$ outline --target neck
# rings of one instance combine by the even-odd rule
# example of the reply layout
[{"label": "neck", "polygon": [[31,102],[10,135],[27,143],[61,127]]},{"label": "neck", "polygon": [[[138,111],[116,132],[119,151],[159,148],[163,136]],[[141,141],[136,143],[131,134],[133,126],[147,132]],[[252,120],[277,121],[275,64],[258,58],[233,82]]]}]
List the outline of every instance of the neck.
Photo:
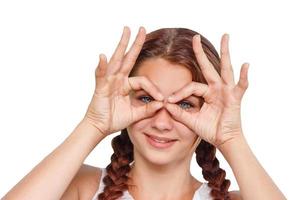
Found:
[{"label": "neck", "polygon": [[163,165],[158,165],[154,163],[151,163],[141,157],[136,156],[129,175],[131,179],[129,183],[129,191],[134,199],[145,199],[149,200],[156,199],[163,199],[165,200],[170,199],[174,200],[179,199],[192,199],[195,191],[201,183],[196,180],[190,173],[190,162],[191,158],[187,158],[184,160],[178,161],[175,163],[170,163]]}]

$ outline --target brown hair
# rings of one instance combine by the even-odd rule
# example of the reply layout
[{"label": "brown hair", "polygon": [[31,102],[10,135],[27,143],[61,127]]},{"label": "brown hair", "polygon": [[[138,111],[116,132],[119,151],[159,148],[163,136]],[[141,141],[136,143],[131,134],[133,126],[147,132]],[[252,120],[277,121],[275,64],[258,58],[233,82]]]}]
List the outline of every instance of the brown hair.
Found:
[{"label": "brown hair", "polygon": [[[129,76],[132,76],[135,72],[140,64],[147,59],[152,58],[162,58],[174,64],[180,64],[188,68],[192,73],[193,82],[194,81],[208,84],[207,83],[196,60],[192,45],[192,39],[194,35],[199,34],[201,37],[201,41],[203,49],[209,60],[213,65],[218,73],[220,74],[220,57],[212,44],[202,35],[192,30],[184,28],[162,28],[149,33],[147,35],[141,51]],[[123,191],[128,189],[128,185],[126,183],[129,178],[127,175],[131,169],[130,165],[133,160],[133,145],[130,140],[127,130],[123,129],[120,134],[113,138],[111,143],[114,151],[111,157],[111,162],[106,168],[107,174],[104,178],[103,181],[105,185],[103,192],[98,195],[98,200],[115,200],[123,195]],[[231,181],[225,178],[227,172],[219,167],[219,162],[216,156],[216,147],[209,143],[203,140],[202,139],[195,150],[196,156],[196,161],[201,168],[204,179],[208,181],[208,185],[211,189],[210,195],[216,200],[230,199],[228,191]]]}]

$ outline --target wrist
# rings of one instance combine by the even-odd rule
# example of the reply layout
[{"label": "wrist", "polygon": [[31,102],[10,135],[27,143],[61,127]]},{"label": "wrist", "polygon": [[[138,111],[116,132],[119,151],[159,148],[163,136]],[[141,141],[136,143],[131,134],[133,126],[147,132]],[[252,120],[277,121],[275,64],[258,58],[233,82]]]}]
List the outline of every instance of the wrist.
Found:
[{"label": "wrist", "polygon": [[93,134],[97,138],[102,139],[106,137],[106,134],[96,126],[94,125],[92,121],[85,117],[79,122],[80,126],[83,126],[88,132]]},{"label": "wrist", "polygon": [[246,143],[246,139],[241,131],[238,135],[237,133],[236,136],[219,145],[217,148],[223,155],[228,151],[233,148],[238,148],[238,146],[243,145]]}]

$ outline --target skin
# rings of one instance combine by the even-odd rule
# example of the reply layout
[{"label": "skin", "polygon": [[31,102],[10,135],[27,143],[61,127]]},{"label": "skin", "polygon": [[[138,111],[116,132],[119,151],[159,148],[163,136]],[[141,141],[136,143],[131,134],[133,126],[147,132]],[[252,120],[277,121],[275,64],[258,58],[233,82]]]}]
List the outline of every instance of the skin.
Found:
[{"label": "skin", "polygon": [[[130,188],[129,191],[135,199],[192,199],[194,192],[202,183],[196,180],[190,173],[190,165],[192,154],[195,149],[191,149],[199,136],[183,124],[175,120],[165,108],[161,108],[152,116],[134,123],[127,128],[129,136],[134,146],[134,155],[135,161],[134,166],[129,176],[133,177],[134,183],[137,187]],[[161,58],[156,58],[145,61],[138,69],[136,76],[143,76],[148,78],[159,90],[163,95],[165,99],[188,84],[192,81],[192,74],[186,67],[179,65],[172,64]],[[152,134],[157,136],[170,138],[178,140],[172,147],[164,150],[159,150],[152,147],[147,141],[144,133]],[[191,96],[176,104],[181,109],[185,109],[191,113],[200,111],[199,98]],[[149,103],[154,100],[147,92],[141,90],[135,92],[132,96],[132,103],[137,106]],[[195,107],[190,107],[192,103]]]},{"label": "skin", "polygon": [[[168,181],[169,186],[162,185],[168,191],[162,191],[166,198],[170,197],[176,188],[183,190],[181,196],[185,193],[192,195],[195,188],[199,187],[199,182],[192,179],[187,169],[188,161],[183,155],[189,156],[186,150],[180,153],[177,159],[172,151],[177,152],[184,147],[191,147],[196,135],[217,147],[228,162],[233,171],[241,192],[230,192],[232,199],[257,200],[273,199],[278,200],[286,199],[255,157],[246,141],[241,128],[240,111],[241,99],[248,85],[247,74],[248,64],[243,64],[238,83],[234,82],[228,47],[228,34],[223,34],[221,42],[221,76],[216,72],[204,53],[199,38],[193,36],[193,48],[198,62],[209,85],[199,83],[189,82],[188,73],[183,73],[183,81],[178,82],[174,88],[169,85],[151,77],[155,84],[146,76],[128,77],[143,44],[146,33],[142,26],[129,52],[125,54],[130,35],[129,27],[124,27],[123,35],[111,59],[107,62],[105,55],[101,54],[98,66],[95,71],[96,85],[94,94],[84,117],[68,137],[36,166],[5,195],[2,199],[8,200],[13,199],[34,200],[42,199],[46,200],[57,199],[91,199],[95,193],[99,182],[99,171],[83,165],[83,162],[95,147],[108,135],[126,128],[132,128],[131,137],[136,146],[137,163],[133,170],[137,182],[145,188],[140,187],[136,195],[132,189],[134,196],[141,195],[141,191],[152,190],[154,186],[146,185],[147,181],[156,183],[163,170],[166,174],[180,159],[185,163],[180,166],[182,168],[181,175],[185,178],[180,181],[172,182]],[[142,136],[142,129],[146,131],[153,131],[157,134],[167,134],[179,139],[178,144],[174,145],[171,152],[160,152],[154,155],[152,149],[142,149],[141,145],[146,143]],[[196,112],[189,112],[179,106],[177,102],[192,95],[201,96],[206,100],[200,110]],[[137,106],[130,96],[132,91],[144,90],[156,100]],[[169,64],[156,60],[159,64],[159,70],[163,70]],[[178,66],[172,66],[174,74],[183,69]],[[142,175],[144,179],[138,179],[139,174],[144,173],[142,165],[146,166],[146,173]],[[142,122],[148,118],[152,120],[148,126]],[[173,100],[166,97],[176,90]],[[191,136],[190,138],[180,133],[179,129],[184,131]],[[179,174],[168,174],[167,180]],[[156,118],[163,118],[163,123],[159,122]],[[161,171],[154,166],[162,166]],[[162,159],[166,154],[171,157]],[[192,187],[189,193],[187,186]],[[154,175],[150,177],[150,169]],[[89,187],[90,182],[94,183]],[[155,191],[159,199],[159,194]]]}]

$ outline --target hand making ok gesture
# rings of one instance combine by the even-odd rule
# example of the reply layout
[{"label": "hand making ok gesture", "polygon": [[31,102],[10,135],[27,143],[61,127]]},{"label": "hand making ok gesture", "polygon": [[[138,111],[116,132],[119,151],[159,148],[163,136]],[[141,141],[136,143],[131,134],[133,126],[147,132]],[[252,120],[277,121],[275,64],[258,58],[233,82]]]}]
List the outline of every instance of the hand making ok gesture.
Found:
[{"label": "hand making ok gesture", "polygon": [[[221,75],[219,75],[212,64],[211,64],[203,50],[201,43],[201,39],[199,35],[195,35],[193,38],[193,48],[197,61],[208,84],[196,82],[192,82],[181,89],[169,98],[166,107],[173,117],[187,126],[191,129],[203,139],[217,147],[229,140],[239,136],[242,134],[240,110],[241,108],[241,100],[248,86],[248,80],[247,76],[249,64],[248,63],[244,63],[241,68],[239,82],[235,84],[228,46],[229,36],[228,34],[223,34],[221,41]],[[191,113],[181,109],[173,103],[177,102],[191,95],[203,97],[204,101],[203,105],[199,111]]]},{"label": "hand making ok gesture", "polygon": [[[84,118],[87,121],[97,128],[101,133],[101,134],[106,136],[125,128],[134,122],[153,115],[157,110],[163,106],[163,97],[155,85],[147,78],[142,76],[136,77],[129,77],[129,74],[132,69],[141,50],[146,37],[146,32],[144,27],[140,27],[138,34],[130,50],[124,55],[130,38],[130,29],[125,26],[122,37],[112,57],[108,63],[104,55],[100,55],[100,58],[98,66],[95,71],[96,85],[93,97],[90,103]],[[136,90],[145,90],[154,97],[158,101],[154,101],[149,104],[137,107],[132,105],[129,93]]]}]

